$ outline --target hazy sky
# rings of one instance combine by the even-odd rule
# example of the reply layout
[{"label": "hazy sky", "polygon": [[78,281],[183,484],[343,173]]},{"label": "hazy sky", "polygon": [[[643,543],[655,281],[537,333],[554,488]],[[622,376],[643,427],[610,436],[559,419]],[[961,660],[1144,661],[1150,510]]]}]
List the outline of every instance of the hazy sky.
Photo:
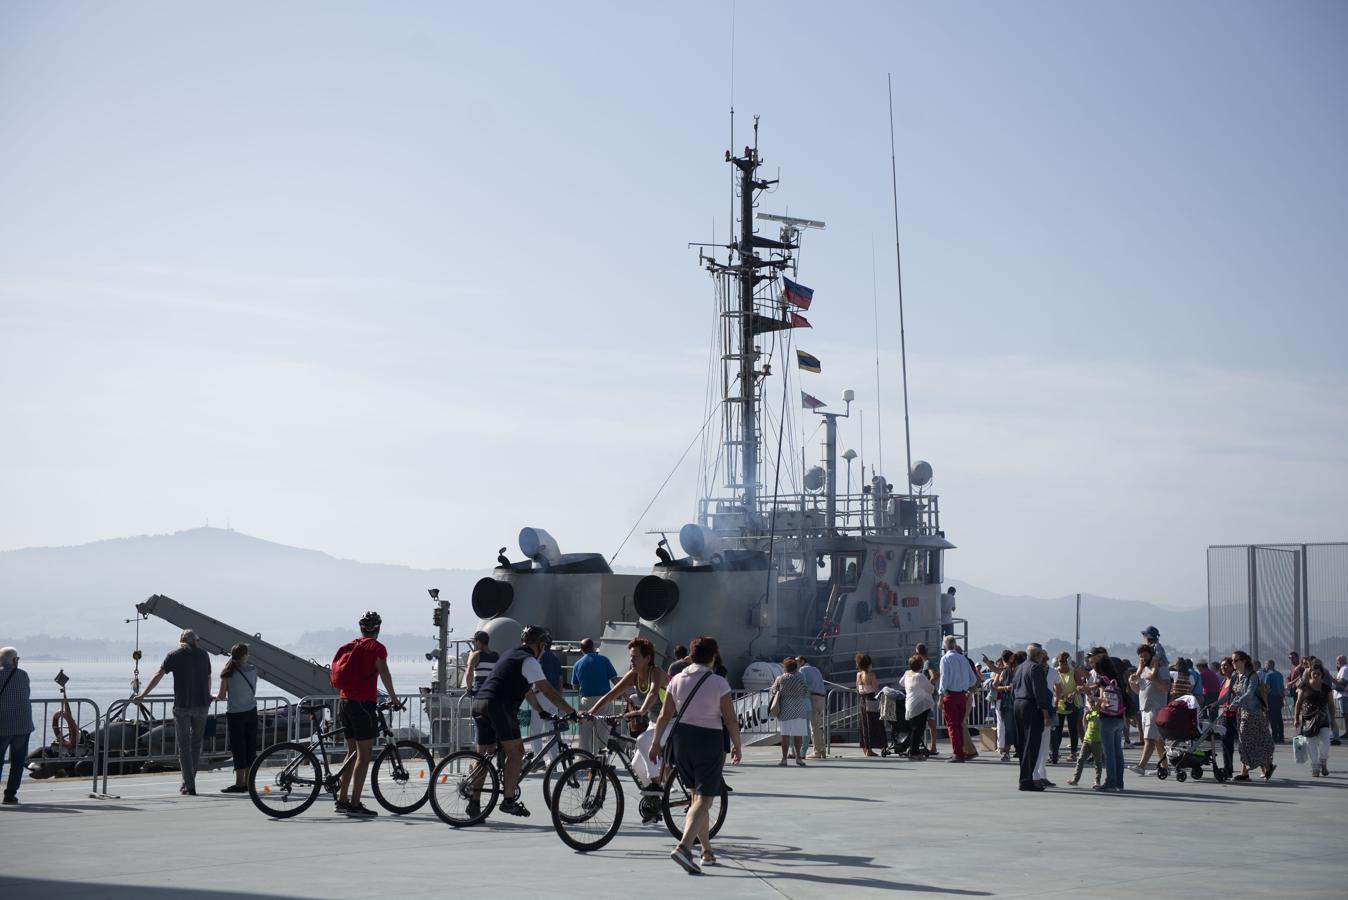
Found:
[{"label": "hazy sky", "polygon": [[[56,544],[214,524],[362,560],[429,566],[487,566],[525,523],[549,528],[567,549],[612,553],[702,423],[712,289],[686,242],[726,236],[732,15],[729,4],[4,3],[0,15],[0,548]],[[934,463],[955,577],[1007,593],[1052,595],[1081,590],[1189,607],[1204,602],[1204,546],[1222,542],[1343,540],[1348,491],[1348,311],[1348,7],[1341,3],[742,4],[735,17],[733,98],[739,147],[752,114],[762,114],[761,148],[781,186],[760,208],[827,220],[828,230],[808,235],[799,277],[817,291],[803,347],[823,359],[824,373],[801,382],[829,402],[852,386],[867,416],[847,423],[844,439],[875,465],[880,418],[890,480],[904,477],[885,73],[894,75],[914,455]],[[696,450],[644,523],[676,527],[694,514]],[[876,406],[872,274],[879,292],[883,406]],[[637,536],[617,562],[644,565],[653,541]]]}]

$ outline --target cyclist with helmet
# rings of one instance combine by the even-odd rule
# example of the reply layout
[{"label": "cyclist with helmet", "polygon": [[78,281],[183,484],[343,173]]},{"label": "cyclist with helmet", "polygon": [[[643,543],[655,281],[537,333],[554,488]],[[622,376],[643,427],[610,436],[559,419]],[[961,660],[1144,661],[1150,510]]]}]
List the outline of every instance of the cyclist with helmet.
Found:
[{"label": "cyclist with helmet", "polygon": [[503,790],[505,799],[499,808],[505,813],[517,816],[529,816],[529,811],[520,800],[518,785],[524,750],[518,716],[519,705],[534,691],[546,698],[564,715],[574,715],[574,711],[557,690],[548,682],[539,660],[550,636],[545,628],[529,625],[523,629],[519,646],[503,654],[494,667],[491,674],[476,691],[472,713],[477,730],[480,752],[492,754],[499,742],[506,755]]},{"label": "cyclist with helmet", "polygon": [[345,651],[344,670],[350,672],[357,685],[341,688],[337,719],[344,730],[348,756],[355,755],[355,765],[343,769],[335,810],[352,817],[375,817],[377,813],[360,803],[375,740],[378,734],[378,682],[382,681],[393,708],[402,708],[386,662],[388,654],[384,645],[377,640],[382,624],[381,618],[377,612],[369,611],[359,620],[361,637],[339,651],[339,657]]}]

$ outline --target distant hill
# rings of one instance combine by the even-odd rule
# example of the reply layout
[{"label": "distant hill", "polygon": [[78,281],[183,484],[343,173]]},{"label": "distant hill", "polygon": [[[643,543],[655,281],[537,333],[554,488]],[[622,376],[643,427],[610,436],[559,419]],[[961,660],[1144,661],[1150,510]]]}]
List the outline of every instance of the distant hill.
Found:
[{"label": "distant hill", "polygon": [[[339,559],[322,552],[286,546],[225,529],[197,528],[169,534],[108,540],[72,547],[24,549],[0,552],[0,643],[40,635],[27,652],[60,655],[102,655],[98,647],[128,647],[133,639],[134,605],[154,593],[164,594],[237,627],[310,654],[330,652],[333,639],[347,632],[366,609],[377,609],[384,617],[393,652],[420,653],[432,647],[431,603],[426,589],[437,586],[452,605],[451,623],[457,637],[467,637],[475,623],[469,602],[473,585],[487,570],[423,569]],[[1073,599],[1006,596],[956,580],[959,616],[971,620],[970,642],[974,647],[1053,639],[1072,641],[1074,620]],[[1134,642],[1146,625],[1157,625],[1167,645],[1188,649],[1207,647],[1207,621],[1205,609],[1173,611],[1147,603],[1082,594],[1082,643]],[[175,631],[161,620],[141,622],[142,645],[172,642]]]},{"label": "distant hill", "polygon": [[[431,633],[432,605],[426,589],[436,586],[451,603],[451,624],[459,631],[474,624],[469,600],[473,584],[487,572],[455,569],[420,569],[339,559],[322,552],[285,546],[223,528],[198,528],[167,534],[108,540],[72,547],[34,548],[0,552],[0,604],[5,610],[0,628],[13,637],[39,634],[129,642],[135,631],[123,621],[135,616],[134,605],[155,593],[164,594],[232,625],[281,643],[293,643],[305,632],[351,627],[368,608],[380,611],[389,632]],[[168,625],[152,619],[142,624],[142,633],[162,638]]]}]

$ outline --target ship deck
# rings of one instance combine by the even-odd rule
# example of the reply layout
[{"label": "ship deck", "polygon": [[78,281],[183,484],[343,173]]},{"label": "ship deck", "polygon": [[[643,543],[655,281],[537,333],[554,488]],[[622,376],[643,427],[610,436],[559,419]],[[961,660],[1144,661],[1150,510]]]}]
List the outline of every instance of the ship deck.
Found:
[{"label": "ship deck", "polygon": [[90,798],[88,781],[24,781],[20,806],[0,807],[0,894],[7,898],[109,898],[223,900],[246,897],[324,898],[484,896],[626,897],[690,889],[729,898],[927,895],[1013,897],[1183,895],[1344,897],[1348,890],[1341,835],[1347,777],[1313,778],[1280,746],[1275,781],[1219,785],[1208,778],[1183,784],[1127,775],[1127,793],[1113,796],[1064,787],[1071,770],[1052,766],[1049,774],[1061,787],[1038,794],[1017,793],[1015,767],[984,756],[968,765],[861,758],[854,747],[804,768],[777,768],[775,748],[750,748],[744,764],[731,770],[734,791],[724,831],[714,843],[722,863],[698,880],[686,875],[666,856],[673,842],[662,826],[640,826],[631,793],[623,828],[605,850],[582,856],[563,845],[550,826],[536,777],[524,789],[533,818],[514,821],[497,816],[477,828],[456,831],[441,824],[427,807],[415,815],[356,821],[335,815],[322,800],[295,820],[266,819],[244,795],[221,795],[225,774],[202,774],[199,797],[179,797],[174,774],[109,779],[110,799]]}]

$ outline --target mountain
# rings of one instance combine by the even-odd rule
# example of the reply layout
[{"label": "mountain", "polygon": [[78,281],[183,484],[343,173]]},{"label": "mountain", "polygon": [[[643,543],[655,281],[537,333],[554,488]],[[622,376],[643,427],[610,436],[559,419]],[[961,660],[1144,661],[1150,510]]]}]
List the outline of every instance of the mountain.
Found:
[{"label": "mountain", "polygon": [[[969,620],[969,644],[975,648],[994,644],[1021,648],[1029,641],[1043,642],[1055,638],[1072,643],[1075,626],[1075,595],[1047,599],[1027,596],[1007,596],[956,580],[951,580],[957,591],[957,616]],[[1150,625],[1158,627],[1165,646],[1206,653],[1208,642],[1208,616],[1206,608],[1175,610],[1140,601],[1117,599],[1084,593],[1081,597],[1081,645],[1122,643],[1134,646],[1141,640],[1140,631]]]},{"label": "mountain", "polygon": [[[154,593],[164,594],[227,623],[277,642],[292,643],[303,633],[331,628],[352,629],[365,610],[376,609],[384,617],[386,631],[431,634],[432,605],[426,589],[437,586],[451,603],[451,624],[458,632],[474,624],[469,599],[473,584],[487,572],[457,569],[420,569],[339,559],[322,552],[286,546],[221,528],[197,528],[169,534],[107,540],[73,547],[33,548],[0,552],[0,606],[6,611],[0,626],[11,636],[40,634],[125,641],[133,639],[133,627],[124,621],[135,616],[134,606]],[[141,624],[142,635],[161,640],[168,625],[153,618]]]},{"label": "mountain", "polygon": [[[431,649],[431,603],[426,589],[437,586],[451,603],[451,623],[457,637],[467,637],[475,623],[469,600],[473,584],[489,570],[423,569],[339,559],[321,552],[281,545],[227,529],[197,528],[168,534],[108,540],[73,547],[33,548],[0,552],[0,608],[5,609],[0,643],[41,635],[49,651],[30,646],[28,651],[66,655],[83,645],[62,639],[99,639],[127,647],[134,639],[134,605],[152,594],[162,593],[213,617],[282,644],[326,651],[336,636],[347,633],[366,609],[377,609],[384,618],[386,634],[405,639],[410,653]],[[958,616],[969,619],[971,646],[1015,645],[1034,640],[1073,640],[1074,599],[1008,596],[955,580]],[[1082,643],[1136,642],[1143,627],[1157,625],[1167,645],[1188,649],[1207,646],[1207,610],[1169,610],[1147,603],[1082,594]],[[175,630],[153,617],[140,624],[142,644],[173,642]]]}]

